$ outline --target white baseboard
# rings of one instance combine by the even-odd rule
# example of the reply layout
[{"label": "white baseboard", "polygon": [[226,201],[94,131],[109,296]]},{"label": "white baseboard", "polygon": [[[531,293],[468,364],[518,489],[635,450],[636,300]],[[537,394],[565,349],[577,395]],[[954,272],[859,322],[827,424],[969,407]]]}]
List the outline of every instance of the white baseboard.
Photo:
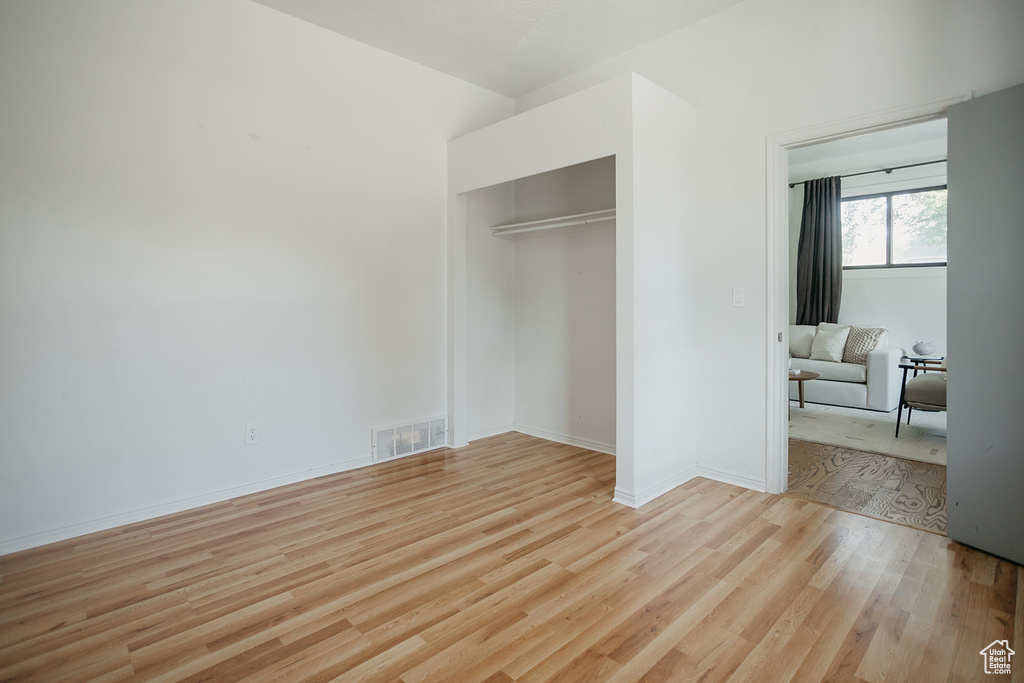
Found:
[{"label": "white baseboard", "polygon": [[236,486],[220,489],[151,506],[143,507],[68,525],[58,526],[11,539],[0,540],[0,555],[6,554],[109,529],[251,494],[298,482],[374,464],[371,457],[367,455],[346,461],[292,472]]},{"label": "white baseboard", "polygon": [[[237,486],[225,488],[152,506],[148,506],[72,524],[54,527],[11,539],[0,540],[0,556],[11,553],[166,515],[298,482],[374,464],[371,457],[366,455],[343,462],[292,472]],[[698,465],[639,493],[615,488],[613,501],[634,508],[638,508],[697,476],[761,492],[767,491],[766,482],[719,469]],[[612,455],[616,454],[614,446],[515,424],[514,429],[502,429],[491,432],[474,434],[471,440],[513,431]]]},{"label": "white baseboard", "polygon": [[687,469],[638,493],[629,492],[616,487],[612,501],[634,508],[638,508],[650,502],[699,475],[696,466]]},{"label": "white baseboard", "polygon": [[635,508],[639,507],[636,503],[636,499],[632,492],[627,492],[616,487],[613,496],[613,502],[628,506],[635,509]]},{"label": "white baseboard", "polygon": [[542,429],[526,426],[516,423],[513,427],[514,431],[556,442],[579,447],[615,456],[615,445],[548,431]]},{"label": "white baseboard", "polygon": [[514,431],[514,425],[509,425],[498,428],[480,431],[469,435],[468,434],[467,441],[470,442]]},{"label": "white baseboard", "polygon": [[728,471],[713,468],[698,464],[696,470],[696,476],[702,477],[723,483],[730,484],[760,492],[767,492],[767,483],[765,479],[754,479]]}]

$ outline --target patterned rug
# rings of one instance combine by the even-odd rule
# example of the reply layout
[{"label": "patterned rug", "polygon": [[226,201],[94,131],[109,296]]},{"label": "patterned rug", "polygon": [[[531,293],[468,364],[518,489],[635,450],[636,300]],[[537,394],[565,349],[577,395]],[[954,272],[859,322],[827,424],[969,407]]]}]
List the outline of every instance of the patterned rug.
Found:
[{"label": "patterned rug", "polygon": [[844,510],[941,534],[946,532],[946,467],[938,465],[922,463],[907,459],[861,452],[844,448],[789,439],[789,474],[787,496],[809,500]]},{"label": "patterned rug", "polygon": [[906,423],[906,410],[903,413],[899,439],[894,436],[897,411],[886,413],[808,403],[806,408],[792,407],[789,428],[789,438],[817,443],[834,445],[866,452],[883,454],[933,464],[946,465],[946,412],[914,411],[909,427]]}]

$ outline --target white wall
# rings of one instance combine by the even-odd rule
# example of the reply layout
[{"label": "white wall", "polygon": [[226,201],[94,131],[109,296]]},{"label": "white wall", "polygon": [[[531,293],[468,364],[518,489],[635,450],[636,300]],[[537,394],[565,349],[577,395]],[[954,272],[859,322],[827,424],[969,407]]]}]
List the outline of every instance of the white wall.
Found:
[{"label": "white wall", "polygon": [[[159,2],[154,0],[8,1],[0,4],[0,407],[0,553],[367,462],[370,426],[445,412],[446,140],[510,114],[512,101],[244,0]],[[260,444],[243,447],[244,424],[260,424]]]},{"label": "white wall", "polygon": [[934,344],[936,354],[944,355],[947,349],[946,336],[946,267],[894,269],[879,271],[856,270],[843,273],[843,301],[838,324],[878,326],[885,327],[889,332],[888,346],[901,348],[909,354],[917,341],[926,341]]},{"label": "white wall", "polygon": [[606,452],[615,453],[615,227],[516,240],[516,428],[525,432],[587,446]]},{"label": "white wall", "polygon": [[615,158],[610,156],[515,180],[515,218],[517,222],[535,220],[562,215],[568,215],[615,208]]},{"label": "white wall", "polygon": [[[889,330],[889,345],[901,348],[908,352],[917,341],[933,342],[939,355],[946,352],[946,266],[929,267],[862,269],[844,270],[839,324],[882,326]],[[931,166],[897,170],[890,174],[883,173],[846,178],[842,182],[842,197],[847,197],[946,185],[945,163]],[[790,190],[790,324],[796,323],[796,268],[804,187],[800,184]],[[852,172],[888,164],[865,159],[835,158],[831,171],[816,170],[814,177]],[[790,177],[796,179],[811,177],[807,172],[791,167]],[[945,157],[944,145],[937,156],[930,150],[917,160]]]},{"label": "white wall", "polygon": [[[1024,4],[1016,0],[977,0],[967,3],[936,3],[929,0],[864,0],[852,12],[850,3],[833,0],[746,0],[723,12],[518,99],[519,112],[632,70],[697,106],[698,289],[701,295],[694,323],[701,332],[698,358],[724,361],[701,363],[697,371],[703,399],[697,407],[697,449],[703,462],[751,481],[765,481],[767,342],[777,331],[767,329],[766,252],[766,136],[970,91],[983,94],[1024,80]],[[734,286],[745,287],[746,307],[732,308],[730,294]],[[864,49],[864,35],[885,49]]]},{"label": "white wall", "polygon": [[[598,229],[560,234],[540,233],[515,240],[515,273],[516,428],[524,432],[615,453],[615,223],[607,223]],[[516,222],[615,208],[615,157],[600,159],[515,180]]]},{"label": "white wall", "polygon": [[516,403],[516,308],[515,285],[516,252],[514,241],[493,238],[490,227],[509,221],[514,214],[514,183],[508,182],[466,193],[467,216],[466,239],[467,261],[467,387],[470,397],[467,408],[468,439],[472,440],[509,431],[514,427]]},{"label": "white wall", "polygon": [[[696,220],[695,108],[650,82],[638,79],[633,102],[634,208],[632,263],[633,273],[634,414],[633,421],[635,460],[634,504],[641,505],[696,475],[700,455],[696,448],[697,435],[698,357],[701,331],[697,324],[697,263],[699,256],[695,247],[699,225]],[[627,492],[617,486],[616,497],[628,502]],[[714,469],[713,477],[723,474]]]}]

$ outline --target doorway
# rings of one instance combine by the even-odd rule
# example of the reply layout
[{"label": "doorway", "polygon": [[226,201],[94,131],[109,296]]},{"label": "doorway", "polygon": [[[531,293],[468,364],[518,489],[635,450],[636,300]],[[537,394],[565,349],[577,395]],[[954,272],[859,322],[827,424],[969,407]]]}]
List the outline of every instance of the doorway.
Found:
[{"label": "doorway", "polygon": [[902,379],[899,359],[924,339],[934,347],[929,353],[941,359],[946,352],[946,119],[931,120],[789,150],[790,324],[796,324],[796,266],[805,179],[841,176],[843,215],[843,279],[838,323],[862,334],[878,335],[873,344],[878,350],[862,358],[851,352],[837,362],[806,359],[809,346],[800,343],[814,328],[792,328],[791,365],[820,373],[819,379],[807,382],[807,406],[790,408],[788,495],[939,533],[946,532],[946,412],[916,412],[913,424],[903,424],[896,438],[897,407]]},{"label": "doorway", "polygon": [[790,234],[789,155],[791,151],[942,119],[948,107],[969,97],[967,95],[930,101],[902,108],[807,128],[766,138],[768,253],[767,284],[768,297],[767,362],[768,369],[766,405],[766,469],[769,492],[782,493],[788,489],[789,466],[788,373],[790,292]]}]

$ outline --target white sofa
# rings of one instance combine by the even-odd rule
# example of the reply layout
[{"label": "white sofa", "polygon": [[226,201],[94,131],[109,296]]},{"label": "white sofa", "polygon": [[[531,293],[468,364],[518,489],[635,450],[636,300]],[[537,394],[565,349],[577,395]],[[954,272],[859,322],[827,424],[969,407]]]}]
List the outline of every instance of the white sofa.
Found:
[{"label": "white sofa", "polygon": [[[812,359],[808,357],[815,337],[820,329],[834,330],[845,326],[825,324],[817,326],[790,325],[790,368],[819,373],[820,379],[803,382],[805,399],[809,402],[843,406],[888,412],[896,409],[899,403],[902,375],[899,369],[899,359],[905,354],[902,348],[888,347],[888,336],[886,330],[881,332],[874,349],[867,353],[865,364]],[[790,382],[790,399],[798,400],[798,382]]]}]

